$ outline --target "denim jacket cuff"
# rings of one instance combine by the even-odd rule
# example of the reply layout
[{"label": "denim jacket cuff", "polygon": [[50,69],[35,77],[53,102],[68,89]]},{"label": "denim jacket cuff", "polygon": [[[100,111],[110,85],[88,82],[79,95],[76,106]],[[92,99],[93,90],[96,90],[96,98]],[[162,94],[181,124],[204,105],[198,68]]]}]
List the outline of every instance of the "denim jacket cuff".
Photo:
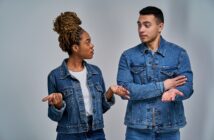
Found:
[{"label": "denim jacket cuff", "polygon": [[157,88],[160,89],[161,93],[165,92],[164,91],[164,86],[163,82],[157,82]]},{"label": "denim jacket cuff", "polygon": [[111,106],[115,104],[115,96],[114,95],[109,99],[106,98],[106,94],[104,97],[105,98],[105,102]]}]

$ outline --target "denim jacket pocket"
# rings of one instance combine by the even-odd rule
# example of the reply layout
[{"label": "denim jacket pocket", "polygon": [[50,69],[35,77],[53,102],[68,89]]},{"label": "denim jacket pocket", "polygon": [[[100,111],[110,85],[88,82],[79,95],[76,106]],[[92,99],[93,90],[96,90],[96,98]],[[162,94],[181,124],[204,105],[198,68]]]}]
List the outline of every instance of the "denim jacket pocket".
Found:
[{"label": "denim jacket pocket", "polygon": [[96,101],[97,102],[99,102],[100,103],[102,99],[102,95],[105,93],[103,93],[104,91],[102,87],[99,83],[96,83],[95,86],[95,93],[96,97],[95,95]]},{"label": "denim jacket pocket", "polygon": [[130,68],[132,74],[133,74],[135,84],[136,83],[141,84],[145,82],[146,74],[146,66],[144,65],[134,65],[136,66],[131,66],[131,70]]},{"label": "denim jacket pocket", "polygon": [[75,97],[75,93],[76,93],[73,88],[74,87],[66,87],[66,88],[62,90],[63,95],[63,99],[66,103],[66,112],[64,116],[67,116],[64,118],[67,118],[68,124],[64,124],[66,125],[70,124],[71,125],[77,125],[78,123],[78,119],[79,109],[76,98]]},{"label": "denim jacket pocket", "polygon": [[137,74],[142,73],[145,69],[145,65],[140,65],[136,66],[131,66],[131,71],[133,74]]},{"label": "denim jacket pocket", "polygon": [[99,92],[103,93],[103,89],[101,85],[98,83],[96,83],[95,86],[96,90]]},{"label": "denim jacket pocket", "polygon": [[64,89],[62,89],[63,99],[66,103],[67,107],[69,108],[70,105],[71,107],[73,103],[74,105],[74,97],[73,88],[72,87],[68,87]]},{"label": "denim jacket pocket", "polygon": [[161,77],[168,78],[172,78],[176,76],[177,76],[178,70],[177,66],[162,66],[160,70]]},{"label": "denim jacket pocket", "polygon": [[103,104],[104,94],[104,90],[102,86],[101,87],[100,83],[97,82],[97,84],[96,82],[94,86],[95,90],[95,94],[94,98],[92,97],[95,103],[93,107],[93,110],[96,112],[93,112],[96,117],[96,120],[94,121],[98,122],[103,121],[103,116],[102,118],[103,110]]}]

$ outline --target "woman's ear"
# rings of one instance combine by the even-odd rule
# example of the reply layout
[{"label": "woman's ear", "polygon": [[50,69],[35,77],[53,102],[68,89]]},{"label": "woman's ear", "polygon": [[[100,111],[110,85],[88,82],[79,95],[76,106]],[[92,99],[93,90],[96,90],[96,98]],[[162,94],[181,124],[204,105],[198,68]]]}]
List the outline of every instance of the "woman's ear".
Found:
[{"label": "woman's ear", "polygon": [[77,53],[79,49],[79,46],[75,44],[72,46],[72,48],[73,52]]}]

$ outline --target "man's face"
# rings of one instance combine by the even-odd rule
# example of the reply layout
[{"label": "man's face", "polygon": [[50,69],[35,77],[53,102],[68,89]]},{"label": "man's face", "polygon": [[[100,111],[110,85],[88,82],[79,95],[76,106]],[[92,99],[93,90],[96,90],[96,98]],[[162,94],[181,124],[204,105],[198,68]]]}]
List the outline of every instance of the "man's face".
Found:
[{"label": "man's face", "polygon": [[140,15],[138,21],[137,20],[138,27],[138,31],[140,39],[143,43],[150,43],[152,42],[159,37],[161,32],[163,28],[163,23],[157,21],[157,20],[154,15]]}]

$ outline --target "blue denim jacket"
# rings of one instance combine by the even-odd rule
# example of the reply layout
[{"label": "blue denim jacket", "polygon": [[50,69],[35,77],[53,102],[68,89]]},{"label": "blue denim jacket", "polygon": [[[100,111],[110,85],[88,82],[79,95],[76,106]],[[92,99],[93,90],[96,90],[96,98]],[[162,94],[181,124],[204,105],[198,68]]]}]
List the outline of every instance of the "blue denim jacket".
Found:
[{"label": "blue denim jacket", "polygon": [[[62,65],[50,72],[48,76],[48,93],[50,94],[54,92],[58,92],[62,93],[63,97],[63,106],[60,110],[56,109],[53,105],[49,105],[48,110],[48,117],[52,120],[58,122],[57,128],[57,132],[62,133],[76,133],[87,132],[89,129],[88,122],[85,109],[83,97],[79,81],[69,73],[66,63],[67,60],[65,59],[62,64]],[[87,62],[83,62],[87,70],[87,85],[92,98],[93,115],[92,130],[102,129],[104,126],[103,117],[103,113],[105,113],[115,101],[114,96],[108,102],[105,95],[105,87],[104,82],[101,71],[97,66],[89,64]]]},{"label": "blue denim jacket", "polygon": [[[125,51],[122,55],[120,59],[118,71],[117,80],[118,84],[123,86],[130,91],[130,99],[128,102],[125,119],[125,124],[129,127],[143,129],[152,129],[158,131],[166,131],[175,130],[180,128],[184,126],[186,122],[183,105],[182,101],[188,98],[192,95],[193,91],[193,74],[191,70],[190,62],[186,51],[182,48],[172,43],[168,42],[161,37],[160,46],[157,51],[153,54],[143,43],[136,46]],[[172,102],[162,102],[161,97],[164,91],[163,81],[169,78],[173,78],[179,75],[185,75],[188,80],[184,85],[177,87],[179,91],[183,92],[184,96],[176,96],[176,100]]]}]

